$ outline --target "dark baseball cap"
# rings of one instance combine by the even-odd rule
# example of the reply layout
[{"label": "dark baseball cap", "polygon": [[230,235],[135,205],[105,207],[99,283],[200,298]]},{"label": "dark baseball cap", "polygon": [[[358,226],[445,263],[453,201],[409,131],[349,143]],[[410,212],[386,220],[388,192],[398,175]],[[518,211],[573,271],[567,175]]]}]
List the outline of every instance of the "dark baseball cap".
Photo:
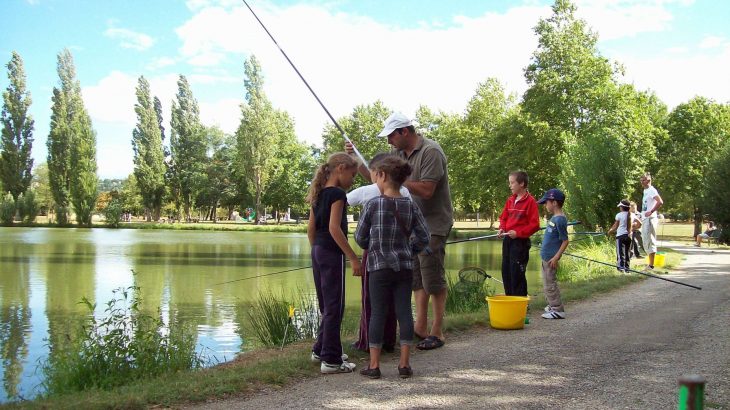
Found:
[{"label": "dark baseball cap", "polygon": [[565,195],[563,192],[556,188],[552,188],[547,191],[539,201],[536,202],[539,204],[543,204],[547,201],[550,200],[565,201]]}]

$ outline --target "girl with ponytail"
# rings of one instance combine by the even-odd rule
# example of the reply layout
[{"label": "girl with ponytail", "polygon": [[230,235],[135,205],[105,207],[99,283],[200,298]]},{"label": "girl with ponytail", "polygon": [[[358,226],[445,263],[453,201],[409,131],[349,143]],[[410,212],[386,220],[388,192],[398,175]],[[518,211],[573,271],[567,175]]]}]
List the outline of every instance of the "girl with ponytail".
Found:
[{"label": "girl with ponytail", "polygon": [[320,326],[317,339],[313,347],[311,357],[313,362],[320,362],[321,373],[351,373],[356,365],[346,361],[347,356],[342,353],[340,331],[344,310],[344,294],[345,258],[349,259],[355,276],[360,276],[361,267],[359,259],[347,241],[347,202],[345,190],[350,187],[356,174],[359,163],[345,153],[335,153],[330,156],[327,161],[318,168],[310,187],[307,200],[311,204],[307,233],[312,250],[312,265],[316,290],[321,316]]}]

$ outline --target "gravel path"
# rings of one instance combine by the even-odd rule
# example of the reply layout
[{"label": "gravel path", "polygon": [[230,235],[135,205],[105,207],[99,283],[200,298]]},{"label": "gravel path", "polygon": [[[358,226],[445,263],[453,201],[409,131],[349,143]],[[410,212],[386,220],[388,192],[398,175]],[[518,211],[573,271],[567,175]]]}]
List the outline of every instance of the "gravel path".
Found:
[{"label": "gravel path", "polygon": [[233,399],[201,405],[197,409],[362,408],[508,408],[533,409],[551,408],[570,409],[668,409],[677,407],[677,377],[693,373],[707,377],[706,407],[730,409],[730,251],[716,251],[677,244],[671,246],[686,254],[686,260],[671,278],[703,287],[701,291],[655,279],[649,279],[614,292],[567,306],[568,320],[543,320],[536,311],[531,313],[531,324],[519,331],[477,330],[451,337],[442,349],[414,354],[412,361],[415,377],[409,380],[397,379],[397,361],[386,357],[381,366],[383,379],[368,380],[356,373],[318,377],[278,390],[268,391],[246,399]]}]

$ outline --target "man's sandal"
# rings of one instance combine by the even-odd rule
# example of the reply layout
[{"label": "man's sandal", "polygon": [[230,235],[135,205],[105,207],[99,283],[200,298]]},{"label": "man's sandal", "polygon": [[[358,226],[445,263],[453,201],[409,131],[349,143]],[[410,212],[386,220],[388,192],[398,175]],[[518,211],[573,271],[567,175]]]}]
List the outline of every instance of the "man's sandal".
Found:
[{"label": "man's sandal", "polygon": [[442,347],[444,344],[443,340],[442,340],[436,336],[432,335],[419,342],[416,346],[417,349],[422,350],[430,350]]}]

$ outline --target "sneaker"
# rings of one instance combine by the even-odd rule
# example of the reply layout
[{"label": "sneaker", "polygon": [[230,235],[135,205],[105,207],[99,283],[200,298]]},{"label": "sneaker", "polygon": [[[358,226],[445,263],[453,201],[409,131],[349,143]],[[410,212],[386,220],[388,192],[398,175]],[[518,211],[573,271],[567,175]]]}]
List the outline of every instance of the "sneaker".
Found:
[{"label": "sneaker", "polygon": [[565,312],[556,311],[554,310],[550,310],[550,311],[543,313],[541,316],[546,319],[565,319]]},{"label": "sneaker", "polygon": [[379,369],[380,368],[372,368],[366,367],[360,370],[360,374],[371,379],[378,379],[381,377],[381,373]]},{"label": "sneaker", "polygon": [[546,312],[550,312],[552,309],[550,305],[546,305],[548,306],[545,306],[544,311]]},{"label": "sneaker", "polygon": [[654,271],[654,267],[650,265],[648,265],[644,268],[643,272],[648,273],[650,273]]},{"label": "sneaker", "polygon": [[322,374],[351,373],[356,368],[356,364],[350,362],[344,361],[340,364],[330,364],[326,362],[322,361],[321,364],[320,370]]},{"label": "sneaker", "polygon": [[[321,360],[320,356],[313,352],[312,351],[310,359],[313,363],[317,363],[321,362]],[[341,357],[343,361],[343,362],[348,360],[349,356],[348,355],[343,353]]]},{"label": "sneaker", "polygon": [[404,368],[398,367],[399,378],[410,378],[413,374],[412,368],[409,366],[405,367],[402,367]]},{"label": "sneaker", "polygon": [[701,245],[695,243],[694,246],[697,247],[701,247]]}]

